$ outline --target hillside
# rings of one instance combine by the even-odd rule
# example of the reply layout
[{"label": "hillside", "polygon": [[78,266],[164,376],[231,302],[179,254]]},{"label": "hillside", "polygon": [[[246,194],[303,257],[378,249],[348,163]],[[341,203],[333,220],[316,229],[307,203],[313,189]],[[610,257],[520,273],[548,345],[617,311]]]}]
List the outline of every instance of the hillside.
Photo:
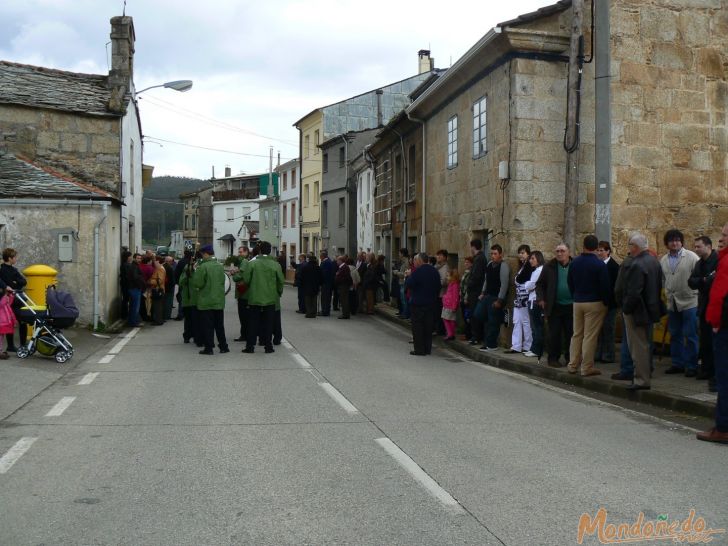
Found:
[{"label": "hillside", "polygon": [[192,191],[206,186],[207,182],[203,180],[184,177],[164,176],[153,178],[151,185],[144,190],[144,197],[142,205],[142,237],[145,245],[168,245],[171,231],[181,229],[183,225],[183,208],[178,194]]}]

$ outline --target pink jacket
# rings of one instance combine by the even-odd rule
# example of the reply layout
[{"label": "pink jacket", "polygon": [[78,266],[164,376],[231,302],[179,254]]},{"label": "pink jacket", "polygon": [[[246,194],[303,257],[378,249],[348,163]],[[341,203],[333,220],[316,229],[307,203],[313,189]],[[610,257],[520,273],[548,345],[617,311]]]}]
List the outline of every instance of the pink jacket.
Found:
[{"label": "pink jacket", "polygon": [[449,309],[454,311],[458,308],[459,300],[459,282],[450,282],[447,287],[446,291],[442,299],[444,308]]},{"label": "pink jacket", "polygon": [[0,298],[0,334],[12,334],[14,330],[14,327],[17,321],[11,306],[14,299],[14,294],[6,294]]}]

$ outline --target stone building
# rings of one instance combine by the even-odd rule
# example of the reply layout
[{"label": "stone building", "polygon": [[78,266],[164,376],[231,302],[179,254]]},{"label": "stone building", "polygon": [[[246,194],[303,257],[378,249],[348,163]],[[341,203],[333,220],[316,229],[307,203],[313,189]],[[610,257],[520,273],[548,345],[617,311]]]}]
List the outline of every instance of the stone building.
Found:
[{"label": "stone building", "polygon": [[[725,119],[728,91],[726,83],[728,0],[708,0],[699,2],[610,0],[597,2],[591,29],[590,3],[586,1],[583,26],[585,55],[579,109],[580,131],[574,171],[579,183],[576,222],[576,241],[589,232],[612,241],[623,254],[629,231],[644,231],[659,250],[663,232],[672,227],[682,228],[689,236],[714,232],[728,219],[726,161],[728,142]],[[498,25],[482,38],[407,109],[408,117],[425,120],[425,238],[420,245],[430,253],[441,247],[465,256],[471,236],[502,244],[510,256],[524,242],[549,254],[563,236],[567,155],[564,147],[569,51],[573,11],[571,1],[565,0]]]},{"label": "stone building", "polygon": [[[20,249],[20,267],[42,262],[58,270],[60,287],[74,294],[81,313],[79,322],[96,324],[113,322],[119,314],[119,272],[121,246],[136,249],[141,245],[141,209],[143,178],[141,124],[135,100],[133,81],[134,27],[131,17],[113,17],[111,21],[112,66],[108,75],[89,75],[0,61],[0,139],[2,194],[0,201],[0,235],[4,244]],[[150,179],[151,167],[144,174]]]},{"label": "stone building", "polygon": [[184,207],[183,236],[185,241],[189,241],[196,247],[212,244],[213,223],[212,220],[212,186],[206,188],[202,188],[192,192],[183,193],[179,195]]},{"label": "stone building", "polygon": [[345,254],[353,255],[357,251],[356,214],[356,180],[354,171],[350,167],[352,157],[359,155],[363,149],[373,141],[376,129],[364,130],[366,131],[350,132],[330,138],[319,146],[323,155],[322,182],[325,189],[321,194],[321,232],[322,248],[326,249],[334,256]]}]

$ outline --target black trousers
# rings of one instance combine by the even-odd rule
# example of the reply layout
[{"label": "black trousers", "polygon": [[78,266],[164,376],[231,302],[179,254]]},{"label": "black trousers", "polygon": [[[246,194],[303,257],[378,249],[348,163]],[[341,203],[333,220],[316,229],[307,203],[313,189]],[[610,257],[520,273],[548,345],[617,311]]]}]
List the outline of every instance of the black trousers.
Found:
[{"label": "black trousers", "polygon": [[224,327],[224,310],[198,310],[201,327],[201,332],[205,350],[212,350],[214,346],[215,335],[217,338],[219,349],[227,349],[228,345],[226,339]]},{"label": "black trousers", "polygon": [[130,297],[128,291],[128,286],[122,286],[121,293],[121,303],[120,318],[125,320],[129,317],[130,301]]},{"label": "black trousers", "polygon": [[247,339],[246,333],[247,329],[248,317],[248,300],[245,298],[237,298],[237,308],[240,325],[240,338]]},{"label": "black trousers", "polygon": [[340,297],[339,296],[339,290],[338,288],[334,286],[332,290],[333,290],[333,310],[337,311],[339,308]]},{"label": "black trousers", "polygon": [[306,294],[304,297],[305,309],[305,313],[307,318],[315,318],[317,313],[318,294]]},{"label": "black trousers", "polygon": [[304,314],[305,310],[305,294],[304,290],[302,286],[297,286],[298,311]]},{"label": "black trousers", "polygon": [[434,325],[435,305],[410,305],[411,315],[411,324],[414,343],[414,352],[418,354],[431,354],[432,346],[432,334]]},{"label": "black trousers", "polygon": [[165,305],[166,299],[164,297],[157,299],[152,299],[151,306],[151,318],[152,322],[156,325],[160,325],[164,324],[165,320]]},{"label": "black trousers", "polygon": [[276,309],[278,310],[274,310],[273,333],[273,344],[277,345],[281,343],[283,335],[282,332],[281,309]]},{"label": "black trousers", "polygon": [[549,331],[548,336],[549,341],[548,360],[557,362],[562,352],[564,353],[567,364],[569,360],[569,351],[571,338],[573,334],[573,305],[561,305],[555,303],[552,311],[548,318],[548,327]]},{"label": "black trousers", "polygon": [[175,297],[176,297],[178,312],[176,318],[176,319],[180,319],[184,317],[184,309],[182,306],[182,295],[180,290],[178,288],[178,290]]},{"label": "black trousers", "polygon": [[704,314],[700,318],[700,333],[699,331],[700,341],[699,356],[701,360],[701,370],[711,378],[715,376],[713,344],[713,334],[711,325],[706,322]]},{"label": "black trousers", "polygon": [[246,341],[246,349],[254,349],[258,338],[262,339],[263,345],[267,348],[272,348],[272,339],[275,317],[275,305],[265,306],[259,306],[249,305],[249,317]]},{"label": "black trousers", "polygon": [[193,340],[199,346],[203,344],[203,340],[199,329],[200,323],[197,310],[195,306],[186,306],[184,310],[183,337],[185,341]]},{"label": "black trousers", "polygon": [[349,300],[349,310],[351,315],[356,315],[359,309],[359,300],[360,296],[359,289],[355,290],[350,290],[348,294]]},{"label": "black trousers", "polygon": [[321,290],[321,316],[329,316],[331,308],[332,292],[332,287],[327,285],[322,285]]},{"label": "black trousers", "polygon": [[341,311],[341,316],[345,318],[350,318],[351,313],[350,304],[350,295],[352,292],[350,291],[348,286],[338,286],[337,292],[339,295],[339,300]]}]

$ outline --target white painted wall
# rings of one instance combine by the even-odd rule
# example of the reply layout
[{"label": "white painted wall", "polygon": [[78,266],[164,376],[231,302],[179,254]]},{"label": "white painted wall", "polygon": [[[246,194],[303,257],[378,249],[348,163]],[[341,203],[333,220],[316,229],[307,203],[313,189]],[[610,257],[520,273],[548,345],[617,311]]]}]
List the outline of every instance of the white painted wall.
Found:
[{"label": "white painted wall", "polygon": [[[288,258],[287,262],[290,262],[291,250],[291,245],[295,245],[296,253],[300,253],[299,242],[300,234],[299,217],[301,213],[299,199],[301,167],[300,166],[300,161],[296,160],[282,165],[279,171],[279,186],[280,190],[279,211],[279,220],[281,227],[281,238],[280,249],[285,251]],[[291,207],[295,204],[295,216],[293,225],[291,222]],[[286,190],[283,189],[283,183],[284,173],[287,181]],[[284,207],[285,205],[285,224],[283,223]],[[295,184],[292,182],[294,178],[293,173],[295,169]]]},{"label": "white painted wall", "polygon": [[127,247],[133,252],[141,250],[142,240],[142,200],[143,196],[142,179],[142,140],[138,122],[135,101],[129,101],[126,115],[121,120],[122,129],[120,146],[121,164],[121,178],[123,186],[122,199],[124,203],[121,209],[121,245]]},{"label": "white painted wall", "polygon": [[[259,221],[260,217],[259,204],[264,198],[248,200],[221,201],[213,202],[213,243],[216,257],[223,261],[230,253],[229,243],[217,240],[221,237],[227,234],[231,234],[237,238],[233,246],[233,255],[237,254],[237,247],[240,246],[241,239],[238,234],[244,221]],[[228,209],[232,209],[232,219],[228,219]]]}]

